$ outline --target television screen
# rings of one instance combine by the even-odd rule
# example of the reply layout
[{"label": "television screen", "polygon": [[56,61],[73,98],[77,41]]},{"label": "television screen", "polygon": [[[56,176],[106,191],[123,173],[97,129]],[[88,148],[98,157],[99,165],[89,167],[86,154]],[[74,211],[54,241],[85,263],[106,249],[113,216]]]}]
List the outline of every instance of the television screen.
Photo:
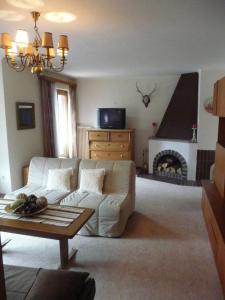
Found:
[{"label": "television screen", "polygon": [[126,109],[124,108],[98,108],[97,111],[97,124],[99,128],[104,129],[124,129],[126,126]]}]

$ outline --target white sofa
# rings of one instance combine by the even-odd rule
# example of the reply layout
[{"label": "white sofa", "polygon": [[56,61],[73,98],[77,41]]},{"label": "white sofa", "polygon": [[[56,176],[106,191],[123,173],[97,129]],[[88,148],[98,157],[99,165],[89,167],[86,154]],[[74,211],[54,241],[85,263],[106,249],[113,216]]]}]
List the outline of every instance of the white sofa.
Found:
[{"label": "white sofa", "polygon": [[73,175],[71,179],[71,192],[77,188],[77,183],[78,171],[80,159],[76,158],[70,159],[50,158],[38,157],[33,157],[31,161],[29,166],[28,181],[27,185],[26,185],[20,189],[14,191],[5,195],[5,198],[12,199],[16,199],[16,196],[20,193],[24,193],[29,195],[34,194],[37,196],[45,196],[50,204],[58,203],[61,200],[69,193],[67,192],[63,192],[60,190],[47,190],[47,183],[48,173],[49,169],[56,169],[73,168]]},{"label": "white sofa", "polygon": [[[76,158],[70,159],[46,158],[36,157],[31,160],[29,169],[28,184],[24,187],[5,196],[5,198],[15,198],[18,193],[34,194],[38,196],[43,195],[47,197],[49,203],[53,203],[60,202],[61,205],[65,205],[82,207],[95,208],[95,213],[80,231],[81,235],[96,235],[110,237],[118,237],[123,233],[128,219],[135,207],[135,166],[133,161],[126,161],[80,160]],[[102,168],[106,170],[103,189],[103,194],[83,193],[78,192],[81,169],[95,169]],[[48,191],[46,187],[47,178],[49,169],[60,168],[67,168],[71,166],[74,170],[71,186],[71,191],[69,194],[54,190]]]}]

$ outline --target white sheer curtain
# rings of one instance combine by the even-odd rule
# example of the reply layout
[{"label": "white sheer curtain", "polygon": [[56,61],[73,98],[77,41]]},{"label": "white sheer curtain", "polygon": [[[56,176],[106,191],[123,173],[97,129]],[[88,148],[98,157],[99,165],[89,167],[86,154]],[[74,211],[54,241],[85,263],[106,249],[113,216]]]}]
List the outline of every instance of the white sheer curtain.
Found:
[{"label": "white sheer curtain", "polygon": [[53,106],[54,116],[54,125],[55,147],[56,157],[65,157],[70,158],[76,156],[77,152],[76,151],[76,115],[75,94],[71,93],[71,89],[69,85],[61,84],[56,84],[55,90],[55,94]]}]

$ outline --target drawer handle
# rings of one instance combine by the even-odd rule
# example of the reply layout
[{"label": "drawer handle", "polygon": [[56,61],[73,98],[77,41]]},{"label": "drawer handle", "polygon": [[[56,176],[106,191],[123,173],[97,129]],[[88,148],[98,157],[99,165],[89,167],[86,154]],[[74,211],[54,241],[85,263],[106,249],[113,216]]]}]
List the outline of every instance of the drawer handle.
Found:
[{"label": "drawer handle", "polygon": [[122,148],[124,148],[124,145],[122,144],[119,146]]},{"label": "drawer handle", "polygon": [[120,154],[120,157],[123,158],[123,154]]}]

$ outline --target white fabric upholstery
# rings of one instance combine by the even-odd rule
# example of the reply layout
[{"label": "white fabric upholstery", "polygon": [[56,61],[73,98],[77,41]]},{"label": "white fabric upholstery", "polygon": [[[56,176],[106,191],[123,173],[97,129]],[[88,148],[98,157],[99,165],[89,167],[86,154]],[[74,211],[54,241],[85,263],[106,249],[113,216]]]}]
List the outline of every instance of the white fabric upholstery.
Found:
[{"label": "white fabric upholstery", "polygon": [[47,185],[48,173],[49,169],[59,169],[72,168],[73,172],[71,179],[71,190],[74,191],[77,187],[77,181],[79,161],[81,161],[77,158],[67,159],[53,158],[37,157],[33,157],[30,163],[29,170],[28,178],[28,182],[26,186],[20,189],[14,191],[10,193],[6,194],[4,198],[15,199],[19,193],[34,194],[37,196],[45,196],[50,204],[57,203],[67,195],[68,195],[68,192],[57,190],[56,189],[52,190],[47,190]]},{"label": "white fabric upholstery", "polygon": [[[85,235],[96,235],[110,237],[118,237],[123,233],[128,219],[135,207],[135,164],[131,161],[112,161],[80,160],[75,158],[71,159],[45,158],[39,157],[35,157],[30,161],[28,184],[24,187],[6,195],[5,198],[14,199],[19,193],[34,194],[38,196],[45,196],[49,203],[56,203],[62,200],[60,204],[65,205],[91,208],[95,209],[95,213],[85,225],[80,229],[80,234]],[[80,181],[80,175],[82,169],[105,169],[105,174],[103,190],[103,194],[87,193],[82,193],[78,192]],[[73,168],[72,185],[73,193],[68,193],[57,190],[47,190],[48,169],[52,169],[69,168]]]},{"label": "white fabric upholstery", "polygon": [[79,192],[88,192],[98,194],[102,194],[103,184],[104,183],[105,169],[81,169],[80,182],[79,188]]},{"label": "white fabric upholstery", "polygon": [[48,177],[46,190],[58,190],[66,192],[70,192],[71,190],[71,177],[73,173],[72,168],[69,168],[65,169],[49,169],[48,172]]},{"label": "white fabric upholstery", "polygon": [[87,235],[95,235],[111,237],[117,237],[121,235],[125,228],[128,218],[134,210],[135,204],[135,164],[131,161],[105,161],[83,160],[80,162],[79,173],[79,177],[82,169],[100,168],[104,168],[106,172],[103,191],[103,195],[98,195],[90,193],[80,193],[77,191],[71,193],[61,201],[61,205],[66,205],[84,207],[94,208],[95,212],[91,219],[84,225],[80,231],[80,234]]}]

